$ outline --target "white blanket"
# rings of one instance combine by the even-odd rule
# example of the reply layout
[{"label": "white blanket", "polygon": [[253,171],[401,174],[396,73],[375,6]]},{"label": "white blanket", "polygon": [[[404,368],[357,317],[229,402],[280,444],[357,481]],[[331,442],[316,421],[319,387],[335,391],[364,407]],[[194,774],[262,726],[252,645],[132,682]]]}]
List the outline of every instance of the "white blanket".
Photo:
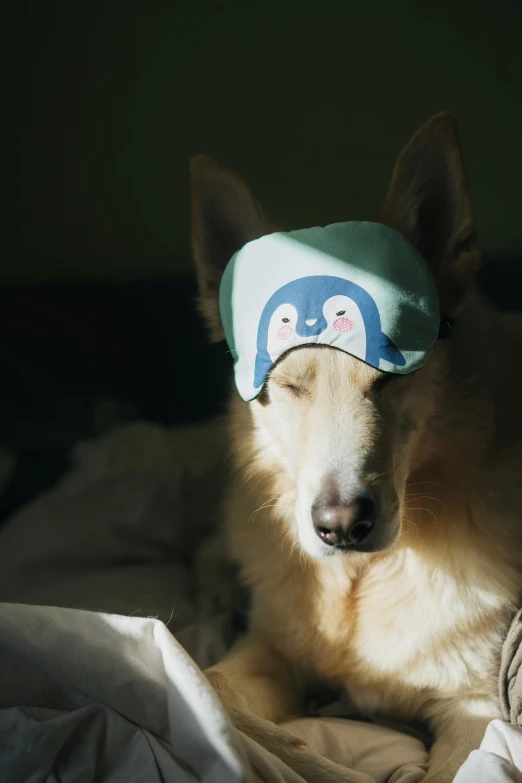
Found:
[{"label": "white blanket", "polygon": [[[0,532],[0,642],[0,782],[5,783],[146,783],[201,780],[210,783],[263,780],[270,783],[301,780],[276,758],[233,729],[199,670],[221,657],[234,635],[229,612],[209,614],[207,607],[215,605],[215,595],[227,596],[226,571],[209,561],[201,569],[207,580],[203,585],[191,566],[191,555],[216,523],[224,440],[220,424],[171,432],[143,423],[123,428],[102,440],[81,445],[77,450],[75,467],[57,487],[15,515]],[[379,783],[418,783],[425,775],[426,753],[419,740],[384,727],[348,720],[318,718],[293,721],[290,727],[314,749],[347,766],[367,772]],[[457,783],[476,782],[476,759],[469,758],[471,774],[462,769]],[[516,769],[485,749],[498,773]],[[518,777],[491,777],[487,781],[511,781]],[[219,574],[219,585],[212,585],[212,575]]]},{"label": "white blanket", "polygon": [[[78,610],[3,604],[0,617],[2,638],[0,668],[0,756],[1,780],[16,783],[24,781],[140,783],[204,781],[210,783],[263,780],[267,783],[297,783],[301,779],[259,746],[238,734],[231,726],[199,670],[161,621],[92,613]],[[293,723],[294,731],[334,751],[340,761],[374,772],[380,780],[418,781],[418,761],[424,759],[415,741],[380,727],[371,727],[371,738],[362,736],[369,730],[363,724],[325,719],[334,729],[330,737],[306,730],[306,720]]]}]

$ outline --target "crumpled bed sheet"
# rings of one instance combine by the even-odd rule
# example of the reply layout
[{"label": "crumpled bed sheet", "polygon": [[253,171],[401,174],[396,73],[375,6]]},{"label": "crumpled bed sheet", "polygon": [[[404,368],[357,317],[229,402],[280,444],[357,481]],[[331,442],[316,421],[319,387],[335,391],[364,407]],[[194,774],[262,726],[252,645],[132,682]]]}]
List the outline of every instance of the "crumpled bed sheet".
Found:
[{"label": "crumpled bed sheet", "polygon": [[[210,583],[215,576],[226,580],[226,572],[205,559],[203,543],[217,522],[218,496],[222,487],[223,431],[220,423],[171,431],[147,424],[129,425],[98,441],[78,445],[74,468],[55,488],[18,512],[0,532],[0,700],[0,781],[7,783],[146,783],[179,781],[295,783],[302,780],[283,763],[231,726],[200,670],[219,659],[233,640],[235,633],[230,611],[215,612],[215,593],[226,596],[229,587]],[[417,783],[424,777],[427,756],[420,740],[379,725],[325,717],[294,720],[290,728],[314,749],[347,766],[370,773],[377,783]],[[458,783],[518,781],[522,743],[514,728],[495,720],[488,731],[494,739],[467,762],[458,774]],[[192,568],[192,554],[198,549],[203,552],[203,568]],[[476,775],[488,763],[488,778]]]},{"label": "crumpled bed sheet", "polygon": [[[240,735],[230,725],[200,671],[160,620],[133,618],[67,609],[4,604],[1,611],[2,651],[0,662],[0,755],[3,781],[24,781],[146,783],[204,781],[210,783],[231,783],[253,781],[301,783],[302,779],[257,744]],[[417,740],[380,727],[369,729],[361,723],[323,719],[332,725],[331,736],[320,730],[298,731],[307,720],[293,722],[294,730],[317,746],[332,750],[339,760],[374,773],[379,780],[417,781],[422,752]]]}]

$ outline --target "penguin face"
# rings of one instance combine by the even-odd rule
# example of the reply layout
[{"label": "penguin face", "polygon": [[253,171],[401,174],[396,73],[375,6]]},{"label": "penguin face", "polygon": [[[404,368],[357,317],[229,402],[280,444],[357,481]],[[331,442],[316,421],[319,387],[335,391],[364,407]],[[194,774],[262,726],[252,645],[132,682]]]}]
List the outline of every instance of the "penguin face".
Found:
[{"label": "penguin face", "polygon": [[309,276],[292,281],[278,289],[270,298],[266,304],[260,318],[256,341],[257,352],[254,364],[254,388],[260,389],[274,362],[291,349],[297,346],[320,343],[338,348],[378,368],[382,357],[399,366],[404,365],[405,359],[381,330],[379,311],[372,297],[358,285],[348,280],[331,276]]},{"label": "penguin face", "polygon": [[349,352],[363,359],[366,353],[366,331],[363,317],[359,308],[353,300],[343,295],[336,295],[327,299],[320,312],[299,312],[295,306],[289,303],[281,304],[272,314],[268,330],[267,351],[273,363],[283,353],[296,346],[311,343],[325,343],[334,345],[341,336],[344,346],[349,346]]}]

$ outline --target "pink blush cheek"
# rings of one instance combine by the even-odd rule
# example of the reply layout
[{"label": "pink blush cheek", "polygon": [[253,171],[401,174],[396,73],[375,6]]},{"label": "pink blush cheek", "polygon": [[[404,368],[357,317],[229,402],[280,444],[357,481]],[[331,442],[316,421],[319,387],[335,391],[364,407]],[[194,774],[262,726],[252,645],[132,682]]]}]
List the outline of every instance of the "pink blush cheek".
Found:
[{"label": "pink blush cheek", "polygon": [[292,334],[292,330],[291,326],[287,325],[286,325],[282,327],[277,331],[277,337],[281,340],[285,340],[289,339]]},{"label": "pink blush cheek", "polygon": [[342,317],[336,319],[333,324],[333,327],[339,332],[346,332],[351,330],[353,325],[352,321],[347,318]]}]

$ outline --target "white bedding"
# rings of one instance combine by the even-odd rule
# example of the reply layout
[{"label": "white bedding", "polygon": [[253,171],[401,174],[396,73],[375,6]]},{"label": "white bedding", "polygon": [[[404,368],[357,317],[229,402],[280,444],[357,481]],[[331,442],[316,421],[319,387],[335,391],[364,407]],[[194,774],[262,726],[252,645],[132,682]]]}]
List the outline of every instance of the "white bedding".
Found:
[{"label": "white bedding", "polygon": [[[0,782],[5,783],[146,783],[201,780],[210,783],[263,780],[269,783],[301,780],[277,759],[231,727],[199,669],[219,659],[235,635],[229,612],[211,613],[216,584],[211,561],[203,562],[204,583],[196,577],[189,558],[216,524],[224,440],[220,424],[170,431],[146,424],[123,427],[102,440],[78,446],[74,469],[51,491],[17,513],[0,531],[0,642]],[[343,764],[370,773],[377,783],[418,783],[425,775],[426,753],[419,739],[386,728],[361,722],[322,717],[294,721],[291,728],[314,748]],[[458,775],[458,783],[478,782],[477,769],[489,764],[488,783],[518,780],[522,743],[512,726],[504,730],[501,753],[498,748],[499,721],[490,727],[483,750],[473,755]],[[226,572],[219,571],[221,597],[227,596]],[[518,753],[509,749],[519,741]]]}]

